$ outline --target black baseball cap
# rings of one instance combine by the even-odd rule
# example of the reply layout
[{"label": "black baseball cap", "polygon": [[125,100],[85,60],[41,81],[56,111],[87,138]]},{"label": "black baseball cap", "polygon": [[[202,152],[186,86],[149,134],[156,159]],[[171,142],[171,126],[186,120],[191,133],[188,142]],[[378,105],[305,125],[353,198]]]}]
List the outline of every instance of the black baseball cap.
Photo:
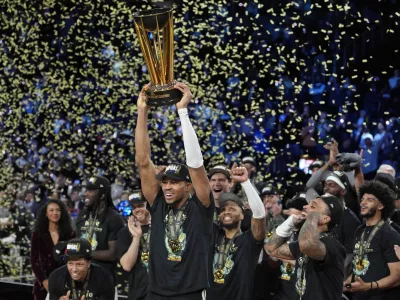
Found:
[{"label": "black baseball cap", "polygon": [[83,187],[90,190],[102,189],[107,190],[112,188],[108,179],[102,176],[92,176],[94,177],[90,177],[86,185],[82,185],[82,187]]},{"label": "black baseball cap", "polygon": [[133,203],[142,202],[146,202],[146,199],[145,199],[141,190],[134,190],[129,196],[129,202]]},{"label": "black baseball cap", "polygon": [[191,182],[189,171],[187,166],[183,164],[178,163],[174,163],[169,165],[168,165],[165,171],[156,175],[156,178],[161,181],[165,178],[166,178],[178,181],[182,181]]},{"label": "black baseball cap", "polygon": [[325,165],[324,161],[316,160],[309,166],[309,168],[310,170],[314,168],[320,168]]},{"label": "black baseball cap", "polygon": [[79,258],[91,258],[91,245],[88,240],[81,238],[77,238],[69,240],[66,246],[64,254],[66,257]]},{"label": "black baseball cap", "polygon": [[349,190],[351,187],[351,185],[347,176],[344,172],[338,171],[333,171],[326,179],[326,181],[331,180],[329,181],[333,181],[336,183],[342,188],[346,190]]},{"label": "black baseball cap", "polygon": [[231,180],[231,178],[230,174],[228,170],[225,166],[221,165],[219,165],[214,167],[209,171],[208,176],[210,180],[211,178],[214,174],[219,173],[223,174],[229,179],[227,180]]},{"label": "black baseball cap", "polygon": [[287,210],[288,209],[293,208],[298,210],[301,211],[304,209],[302,208],[308,204],[306,197],[306,195],[303,191],[302,193],[298,193],[292,198],[287,201],[285,205]]},{"label": "black baseball cap", "polygon": [[261,196],[270,195],[279,195],[278,189],[276,187],[268,185],[269,186],[267,186],[262,189]]},{"label": "black baseball cap", "polygon": [[321,196],[314,190],[313,189],[309,189],[306,194],[306,199],[308,203],[317,198],[318,198],[324,201],[328,207],[330,212],[330,216],[331,220],[328,226],[329,229],[331,229],[338,225],[341,221],[343,217],[344,211],[344,207],[342,201],[340,200],[336,197],[330,194],[325,194]]},{"label": "black baseball cap", "polygon": [[254,166],[256,166],[256,162],[254,158],[250,156],[247,156],[242,159],[242,164],[249,163],[253,165]]},{"label": "black baseball cap", "polygon": [[221,208],[229,201],[231,201],[235,202],[244,212],[244,205],[242,200],[236,194],[229,192],[225,192],[221,194],[218,200],[220,208]]}]

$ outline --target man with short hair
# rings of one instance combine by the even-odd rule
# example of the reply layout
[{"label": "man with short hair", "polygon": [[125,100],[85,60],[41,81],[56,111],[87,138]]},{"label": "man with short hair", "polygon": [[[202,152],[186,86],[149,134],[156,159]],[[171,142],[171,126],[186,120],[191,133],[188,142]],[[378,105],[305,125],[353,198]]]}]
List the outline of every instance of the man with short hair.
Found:
[{"label": "man with short hair", "polygon": [[[233,182],[230,175],[229,170],[224,166],[216,166],[210,170],[208,174],[210,185],[211,192],[212,192],[215,204],[215,212],[213,218],[215,224],[219,225],[220,221],[219,216],[220,213],[219,198],[221,194],[230,191],[233,186]],[[241,230],[246,231],[250,228],[252,215],[251,210],[245,208],[244,214],[244,218],[241,223]]]},{"label": "man with short hair", "polygon": [[[156,170],[151,160],[150,142],[147,121],[149,108],[146,104],[145,86],[137,100],[138,114],[135,137],[136,157],[136,162],[139,168],[142,190],[144,196],[151,207],[152,228],[151,232],[149,266],[148,264],[149,278],[146,300],[161,299],[167,299],[198,300],[202,299],[202,292],[209,286],[209,254],[212,240],[213,216],[215,207],[207,174],[203,165],[203,159],[200,146],[195,132],[189,119],[187,106],[193,98],[188,85],[178,82],[174,87],[182,92],[183,97],[176,105],[181,123],[183,139],[186,157],[186,165],[178,163],[170,164],[165,171],[156,175]],[[191,195],[193,188],[195,193]]]},{"label": "man with short hair", "polygon": [[361,209],[361,216],[365,219],[365,223],[357,229],[355,236],[355,241],[353,265],[353,275],[348,277],[344,285],[346,291],[352,292],[352,300],[358,300],[383,299],[387,300],[398,299],[400,292],[398,285],[400,278],[400,261],[396,256],[394,246],[400,244],[400,234],[393,229],[387,222],[394,208],[394,194],[389,187],[377,181],[367,181],[359,188],[359,194]]},{"label": "man with short hair", "polygon": [[94,262],[109,271],[113,278],[115,283],[116,279],[117,247],[116,249],[118,231],[124,227],[124,222],[121,216],[117,211],[112,201],[111,194],[111,187],[108,179],[102,176],[92,176],[84,187],[86,188],[85,197],[85,209],[80,212],[76,220],[76,224],[77,236],[87,239],[92,246],[92,258]]},{"label": "man with short hair", "polygon": [[268,185],[262,189],[261,196],[266,211],[268,215],[267,222],[267,233],[266,231],[267,237],[273,236],[272,235],[277,226],[284,222],[284,218],[282,216],[282,204],[279,193],[277,188],[271,185]]},{"label": "man with short hair", "polygon": [[357,216],[345,205],[345,197],[348,192],[351,192],[352,188],[346,174],[340,171],[334,171],[329,175],[325,181],[324,186],[324,193],[333,195],[342,201],[344,207],[344,211],[343,218],[340,223],[335,229],[334,232],[338,235],[338,239],[340,243],[344,246],[346,250],[345,271],[345,278],[351,273],[354,245],[355,244],[354,237],[355,232],[361,223]]},{"label": "man with short hair", "polygon": [[129,195],[129,199],[132,209],[132,214],[128,220],[127,226],[120,230],[118,234],[118,253],[119,261],[123,269],[127,272],[129,272],[129,281],[128,300],[143,300],[146,298],[148,282],[148,275],[147,271],[148,267],[150,246],[151,220],[150,212],[147,208],[147,202],[144,198],[140,190],[138,190]]},{"label": "man with short hair", "polygon": [[114,284],[110,273],[100,266],[92,262],[92,255],[91,244],[85,239],[78,238],[68,241],[65,251],[65,256],[67,259],[67,264],[57,269],[50,274],[49,281],[49,300],[67,300],[71,299],[78,300],[110,300],[114,299]]},{"label": "man with short hair", "polygon": [[378,173],[385,173],[390,175],[394,178],[396,177],[396,173],[395,169],[391,166],[386,164],[382,164],[379,168],[377,172]]},{"label": "man with short hair", "polygon": [[[332,235],[332,231],[341,221],[343,214],[343,206],[340,200],[334,196],[327,194],[320,196],[314,193],[307,193],[307,200],[309,204],[305,206],[302,216],[291,216],[282,224],[277,228],[275,234],[265,243],[265,248],[268,254],[281,259],[296,260],[296,290],[301,299],[308,300],[318,299],[331,300],[337,300],[342,299],[342,292],[343,288],[341,281],[344,277],[343,266],[346,253],[344,248]],[[301,227],[297,242],[286,243],[292,234],[294,227]]]},{"label": "man with short hair", "polygon": [[240,228],[241,222],[244,218],[244,210],[242,200],[236,195],[232,193],[222,193],[220,197],[220,222],[221,226],[214,225],[214,243],[215,247],[213,265],[213,281],[210,288],[207,291],[207,300],[228,300],[233,299],[250,300],[254,299],[253,295],[254,274],[260,252],[262,248],[265,235],[265,211],[260,198],[257,192],[251,184],[248,175],[248,170],[244,167],[236,167],[231,170],[233,179],[240,183],[246,194],[250,206],[253,213],[253,217],[251,223],[251,229],[243,233]]}]

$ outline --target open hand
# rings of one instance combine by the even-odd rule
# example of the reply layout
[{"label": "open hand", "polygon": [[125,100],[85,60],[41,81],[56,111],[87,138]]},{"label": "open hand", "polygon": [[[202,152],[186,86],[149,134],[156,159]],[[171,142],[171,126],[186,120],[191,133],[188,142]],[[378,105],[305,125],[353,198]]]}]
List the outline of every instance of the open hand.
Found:
[{"label": "open hand", "polygon": [[59,300],[69,300],[70,298],[70,290],[69,290],[66,295],[59,298]]},{"label": "open hand", "polygon": [[133,237],[140,238],[142,235],[142,231],[140,223],[137,220],[134,216],[130,216],[128,219],[128,228],[130,232]]},{"label": "open hand", "polygon": [[179,109],[183,108],[187,108],[188,105],[193,98],[192,94],[188,85],[185,84],[180,82],[177,82],[174,87],[183,93],[183,96],[181,100],[177,103],[176,104],[176,108]]},{"label": "open hand", "polygon": [[360,277],[355,277],[356,281],[352,283],[351,284],[351,288],[348,290],[351,292],[358,292],[365,291],[369,290],[371,286],[370,283],[367,283],[363,281]]}]

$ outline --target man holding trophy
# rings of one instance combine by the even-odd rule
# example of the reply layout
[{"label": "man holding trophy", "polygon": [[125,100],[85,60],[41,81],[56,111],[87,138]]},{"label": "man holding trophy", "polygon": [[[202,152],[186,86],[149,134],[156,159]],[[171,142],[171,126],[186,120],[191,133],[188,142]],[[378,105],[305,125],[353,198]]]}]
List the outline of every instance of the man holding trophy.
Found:
[{"label": "man holding trophy", "polygon": [[[187,107],[192,99],[192,95],[188,86],[183,83],[175,82],[173,78],[173,44],[172,9],[155,9],[150,11],[141,12],[134,15],[135,24],[144,57],[149,70],[151,83],[143,88],[138,98],[138,114],[135,137],[136,157],[136,162],[139,168],[143,195],[151,207],[152,230],[151,231],[149,263],[148,267],[149,277],[148,293],[146,299],[183,299],[187,300],[202,299],[202,293],[209,285],[209,259],[213,230],[213,219],[214,205],[206,171],[203,165],[203,158],[198,140],[189,118]],[[148,131],[148,112],[150,106],[169,105],[175,103],[180,118],[186,158],[186,165],[178,163],[170,164],[165,171],[156,175],[156,170],[151,160],[150,141]],[[195,193],[191,195],[193,188]]]}]

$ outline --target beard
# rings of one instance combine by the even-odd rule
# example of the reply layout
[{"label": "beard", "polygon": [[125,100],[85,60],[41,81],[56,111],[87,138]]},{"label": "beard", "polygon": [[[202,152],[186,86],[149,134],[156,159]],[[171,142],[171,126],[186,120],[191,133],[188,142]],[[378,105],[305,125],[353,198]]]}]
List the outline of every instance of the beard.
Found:
[{"label": "beard", "polygon": [[369,218],[374,217],[377,211],[377,209],[376,208],[372,208],[364,215],[361,216],[364,218]]},{"label": "beard", "polygon": [[233,221],[232,223],[228,224],[223,224],[222,222],[222,227],[223,227],[229,230],[238,228],[239,226],[240,221]]}]

